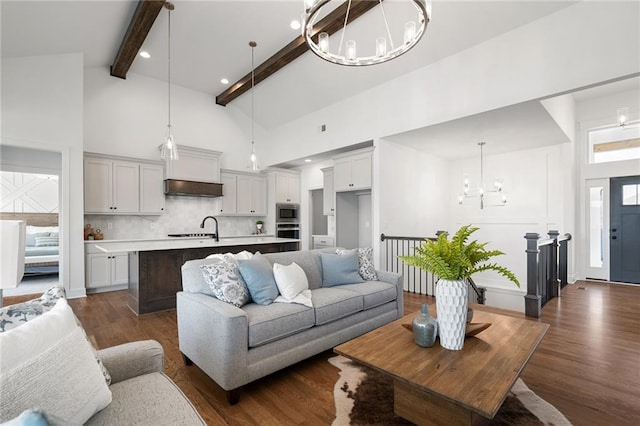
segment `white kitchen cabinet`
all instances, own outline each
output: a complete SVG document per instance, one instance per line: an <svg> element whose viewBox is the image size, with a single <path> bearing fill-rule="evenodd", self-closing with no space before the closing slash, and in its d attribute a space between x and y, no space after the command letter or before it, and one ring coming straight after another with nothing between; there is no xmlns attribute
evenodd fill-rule
<svg viewBox="0 0 640 426"><path fill-rule="evenodd" d="M320 169L323 173L323 215L335 215L335 201L334 178L334 172L332 167Z"/></svg>
<svg viewBox="0 0 640 426"><path fill-rule="evenodd" d="M128 285L129 279L129 275L128 253L90 253L86 254L86 280L85 285L87 289L95 289L114 286L121 286Z"/></svg>
<svg viewBox="0 0 640 426"><path fill-rule="evenodd" d="M260 175L225 170L221 172L221 180L223 184L223 195L221 203L220 214L227 215L256 216L265 216L267 211L267 177Z"/></svg>
<svg viewBox="0 0 640 426"><path fill-rule="evenodd" d="M216 183L220 182L220 157L222 153L218 151L209 150L182 145L178 145L179 160L166 160L167 176L170 179L177 179L201 182L211 182Z"/></svg>
<svg viewBox="0 0 640 426"><path fill-rule="evenodd" d="M276 179L276 203L285 203L300 204L300 178L299 174L280 172L276 172L275 181Z"/></svg>
<svg viewBox="0 0 640 426"><path fill-rule="evenodd" d="M165 199L163 191L164 170L162 166L147 164L140 164L140 213L153 214L163 214L165 205Z"/></svg>
<svg viewBox="0 0 640 426"><path fill-rule="evenodd" d="M163 185L164 171L161 163L129 161L120 157L113 157L96 154L85 155L84 164L84 192L85 214L119 214L132 215L139 214L152 215L163 214L165 205Z"/></svg>
<svg viewBox="0 0 640 426"><path fill-rule="evenodd" d="M336 192L370 189L372 185L372 155L371 151L337 157L334 157L334 189Z"/></svg>
<svg viewBox="0 0 640 426"><path fill-rule="evenodd" d="M115 213L122 214L139 212L139 164L130 162L118 161L100 158L85 158L84 166L85 170L84 195L86 213Z"/></svg>
<svg viewBox="0 0 640 426"><path fill-rule="evenodd" d="M313 235L312 238L313 245L313 249L328 248L335 247L335 239L333 236L317 235Z"/></svg>
<svg viewBox="0 0 640 426"><path fill-rule="evenodd" d="M237 174L225 172L220 172L220 180L223 185L223 195L220 200L220 205L219 214L224 215L232 215L237 213L236 207L237 193Z"/></svg>

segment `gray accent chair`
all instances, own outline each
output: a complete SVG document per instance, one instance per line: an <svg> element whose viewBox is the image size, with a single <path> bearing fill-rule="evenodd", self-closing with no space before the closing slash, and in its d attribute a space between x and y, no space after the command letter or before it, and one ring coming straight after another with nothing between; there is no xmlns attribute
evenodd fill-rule
<svg viewBox="0 0 640 426"><path fill-rule="evenodd" d="M158 342L151 340L129 343L100 350L98 354L112 377L110 388L112 395L112 402L107 407L90 418L86 425L202 425L206 424L188 399L170 378L163 373L164 365L163 348Z"/></svg>
<svg viewBox="0 0 640 426"><path fill-rule="evenodd" d="M274 303L266 306L250 303L239 308L217 299L208 291L200 266L211 261L206 259L189 260L182 267L182 279L183 291L177 293L177 311L179 346L187 365L194 363L226 391L229 404L238 402L239 389L244 385L366 333L403 316L403 282L401 274L377 271L379 280L322 288L322 264L319 250L274 253L265 255L269 262L288 265L295 261L305 272L312 294L313 308L297 304Z"/></svg>

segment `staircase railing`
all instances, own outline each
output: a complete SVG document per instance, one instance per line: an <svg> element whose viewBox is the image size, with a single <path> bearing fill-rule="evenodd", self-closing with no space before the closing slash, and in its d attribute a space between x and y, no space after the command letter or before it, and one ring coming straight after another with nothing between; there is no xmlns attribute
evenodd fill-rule
<svg viewBox="0 0 640 426"><path fill-rule="evenodd" d="M568 232L561 237L557 230L550 230L548 234L548 239L540 240L540 233L527 233L524 237L527 241L527 293L525 297L525 315L538 318L541 314L542 307L554 297L559 297L562 288L568 284L568 243L572 237Z"/></svg>
<svg viewBox="0 0 640 426"><path fill-rule="evenodd" d="M382 259L383 267L386 271L402 273L404 282L404 290L409 292L423 294L430 296L435 296L435 290L438 277L419 268L408 265L399 259L398 256L411 255L415 254L415 248L420 246L425 239L435 240L438 237L414 237L388 236L381 233L380 241L386 243L381 245L383 255ZM485 304L485 288L477 287L472 279L468 279L469 289L469 299L471 303ZM444 231L437 231L438 235Z"/></svg>

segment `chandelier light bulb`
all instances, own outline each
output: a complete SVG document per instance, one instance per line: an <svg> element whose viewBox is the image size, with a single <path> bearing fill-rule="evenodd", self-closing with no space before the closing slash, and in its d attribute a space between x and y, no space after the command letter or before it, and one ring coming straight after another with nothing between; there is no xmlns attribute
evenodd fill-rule
<svg viewBox="0 0 640 426"><path fill-rule="evenodd" d="M620 127L624 127L627 123L628 117L628 107L625 107L617 109L618 124Z"/></svg>
<svg viewBox="0 0 640 426"><path fill-rule="evenodd" d="M416 24L414 21L410 21L404 24L404 44L408 44L412 43L416 35Z"/></svg>
<svg viewBox="0 0 640 426"><path fill-rule="evenodd" d="M379 57L385 56L387 51L386 44L386 38L384 37L378 37L376 40L376 56Z"/></svg>
<svg viewBox="0 0 640 426"><path fill-rule="evenodd" d="M328 53L329 49L329 37L328 33L324 32L320 32L318 36L318 45L320 49L323 53Z"/></svg>
<svg viewBox="0 0 640 426"><path fill-rule="evenodd" d="M347 60L351 61L355 61L356 59L356 41L354 40L349 40L346 42L346 46Z"/></svg>

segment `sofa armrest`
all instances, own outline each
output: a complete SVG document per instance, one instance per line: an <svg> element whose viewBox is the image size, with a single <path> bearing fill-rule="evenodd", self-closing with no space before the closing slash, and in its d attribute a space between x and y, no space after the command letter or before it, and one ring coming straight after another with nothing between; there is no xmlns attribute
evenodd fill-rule
<svg viewBox="0 0 640 426"><path fill-rule="evenodd" d="M156 340L147 340L128 343L99 350L98 354L111 376L113 384L138 376L154 372L163 372L164 366L164 356L162 347Z"/></svg>
<svg viewBox="0 0 640 426"><path fill-rule="evenodd" d="M247 378L248 352L248 318L245 312L239 308L204 294L183 292L177 292L177 314L179 345L180 351L199 367L226 391L232 390L246 383Z"/></svg>
<svg viewBox="0 0 640 426"><path fill-rule="evenodd" d="M404 316L404 292L403 283L404 285L403 275L399 273L393 272L376 270L377 275L379 280L387 283L395 285L397 289L397 300L398 318Z"/></svg>

